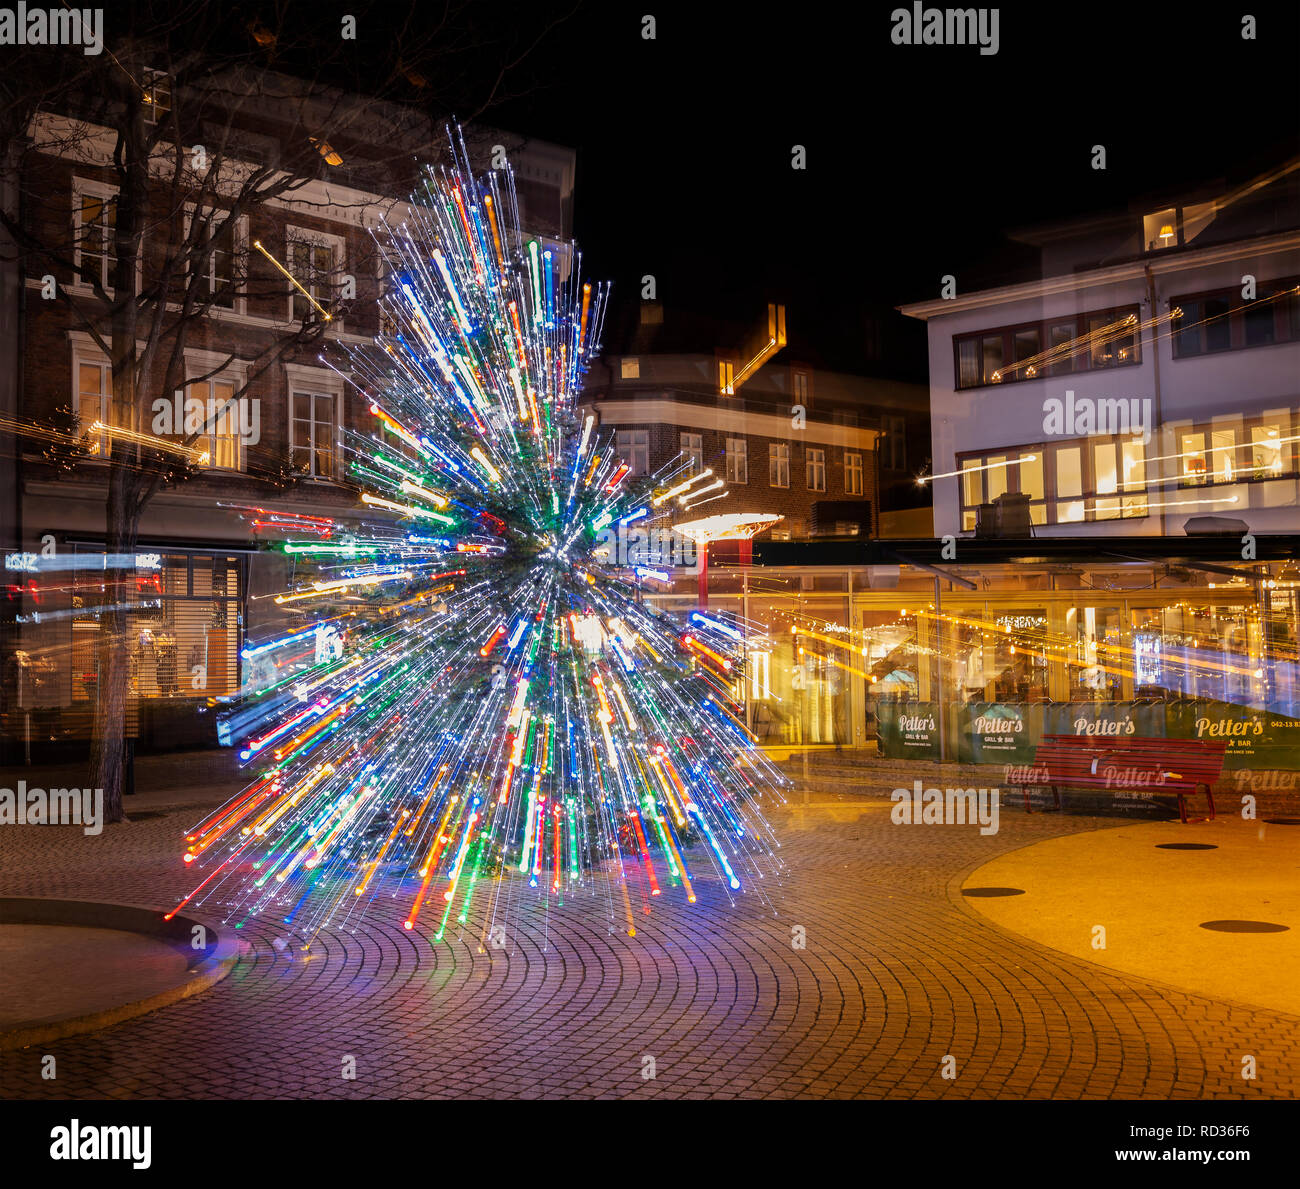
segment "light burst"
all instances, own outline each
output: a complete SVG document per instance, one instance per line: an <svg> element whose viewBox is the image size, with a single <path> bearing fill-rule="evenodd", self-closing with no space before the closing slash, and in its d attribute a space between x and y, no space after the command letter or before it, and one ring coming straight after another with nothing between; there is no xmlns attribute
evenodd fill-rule
<svg viewBox="0 0 1300 1189"><path fill-rule="evenodd" d="M376 345L351 351L349 382L364 395L375 430L346 434L345 461L366 513L360 522L243 506L244 518L288 556L294 577L275 601L289 619L283 634L244 649L245 662L284 676L228 709L222 726L257 777L242 793L189 832L184 858L203 878L181 904L215 899L229 920L267 913L309 942L322 927L354 924L378 900L405 925L441 939L452 924L490 931L525 894L560 900L581 890L606 897L609 914L634 932L634 906L674 890L695 904L704 887L759 890L781 867L760 801L785 782L752 741L736 699L744 679L746 624L720 611L675 618L646 600L646 587L672 578L662 565L627 566L597 546L624 528L669 524L673 491L691 477L684 462L640 480L575 403L587 360L597 351L609 287L582 282L577 250L523 239L512 173L507 169L475 179L458 135L451 165L429 172L406 223L376 236L396 267Z"/></svg>

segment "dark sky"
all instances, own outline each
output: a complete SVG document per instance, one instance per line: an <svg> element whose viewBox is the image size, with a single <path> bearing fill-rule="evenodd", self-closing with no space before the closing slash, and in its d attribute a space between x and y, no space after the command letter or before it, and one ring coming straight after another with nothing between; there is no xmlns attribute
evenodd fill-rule
<svg viewBox="0 0 1300 1189"><path fill-rule="evenodd" d="M976 47L896 46L890 41L892 3L851 5L790 4L764 18L762 6L586 0L532 59L529 94L491 113L494 123L578 148L576 228L590 275L612 278L623 301L637 299L641 274L654 273L665 304L750 320L772 298L786 301L793 332L811 336L828 361L852 368L863 311L935 295L943 273L991 282L1017 269L1001 230L1125 204L1137 194L1224 176L1245 176L1297 152L1298 5L1001 4L999 53L982 57ZM1240 38L1241 6L1259 18L1257 41ZM806 145L808 168L800 173L790 166L792 144ZM1092 145L1107 146L1108 169L1091 169ZM656 40L642 40L641 17L656 14Z"/></svg>

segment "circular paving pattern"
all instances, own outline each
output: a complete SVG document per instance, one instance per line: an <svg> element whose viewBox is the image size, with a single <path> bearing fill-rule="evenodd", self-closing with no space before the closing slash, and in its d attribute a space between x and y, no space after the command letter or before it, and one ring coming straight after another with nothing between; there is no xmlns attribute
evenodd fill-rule
<svg viewBox="0 0 1300 1189"><path fill-rule="evenodd" d="M283 924L253 919L239 934L252 947L224 981L181 1003L110 1028L47 1046L58 1057L58 1083L43 1082L35 1049L0 1055L0 1098L786 1098L793 1097L1118 1098L1289 1097L1300 1091L1300 1018L1156 984L1052 950L992 925L960 893L961 880L989 860L1051 838L1113 826L1098 819L1003 813L1000 831L899 828L864 799L862 813L773 810L787 871L781 887L731 898L701 854L693 855L699 904L689 905L666 889L647 916L637 888L629 890L637 935L630 938L619 888L602 884L556 908L516 885L503 948L481 943L482 926L439 943L400 927L402 900L379 901L357 928L323 930L309 952L275 949ZM42 830L0 832L0 893L97 898L168 906L190 889L178 855L193 813L107 829L99 838ZM1256 1054L1263 1076L1249 1083L1239 1077L1239 1052ZM219 926L222 910L211 903L186 910ZM356 1080L341 1077L345 1057L356 1059ZM655 1058L655 1078L642 1078L646 1056ZM941 1076L948 1057L956 1062L956 1079Z"/></svg>

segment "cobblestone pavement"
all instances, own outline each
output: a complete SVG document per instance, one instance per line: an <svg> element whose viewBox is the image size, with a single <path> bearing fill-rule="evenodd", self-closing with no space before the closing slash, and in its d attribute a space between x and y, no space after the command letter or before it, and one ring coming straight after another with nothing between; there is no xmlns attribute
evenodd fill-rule
<svg viewBox="0 0 1300 1189"><path fill-rule="evenodd" d="M243 930L250 948L229 978L189 1000L102 1031L43 1047L57 1057L57 1081L43 1081L36 1049L0 1054L0 1098L333 1098L516 1097L1291 1098L1300 1090L1300 1018L1204 997L1092 966L1003 931L973 911L958 891L964 876L987 859L1044 838L1117 824L1092 818L1003 812L1001 833L986 838L970 827L895 827L883 801L819 796L811 803L774 812L788 870L773 912L752 895L731 904L717 881L700 877L696 906L664 894L631 938L603 895L571 899L562 909L518 914L507 949L480 951L477 935L436 943L406 931L377 904L358 931L323 933L309 960L276 953L272 926L258 920ZM0 831L0 894L66 896L169 908L186 888L179 837L198 813L159 813L89 839L76 830L22 827ZM1257 1058L1258 1079L1240 1077L1242 1054ZM343 1058L356 1057L356 1080L342 1078ZM796 924L806 931L806 949L791 944ZM941 1076L948 1056L955 1058L955 1079ZM217 922L210 905L194 915Z"/></svg>

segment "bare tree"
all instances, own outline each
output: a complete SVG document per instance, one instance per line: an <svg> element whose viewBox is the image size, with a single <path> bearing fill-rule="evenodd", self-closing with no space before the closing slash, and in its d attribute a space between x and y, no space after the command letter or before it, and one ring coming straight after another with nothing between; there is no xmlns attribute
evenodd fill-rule
<svg viewBox="0 0 1300 1189"><path fill-rule="evenodd" d="M290 285L272 260L232 251L232 233L248 215L304 198L312 181L343 178L349 189L395 197L411 192L420 164L435 159L444 121L454 113L472 117L507 95L521 65L556 24L545 20L500 42L475 25L477 9L448 4L432 22L418 2L395 14L393 5L355 4L352 17L335 20L306 3L268 5L235 25L214 4L144 5L109 10L104 53L89 57L75 49L26 51L18 68L1 81L0 158L17 184L21 205L0 211L9 251L27 277L60 277L52 297L65 307L69 324L91 338L112 365L104 548L111 557L135 554L142 510L161 485L183 481L191 472L175 450L149 438L152 400L218 374L235 356L198 375L187 374L187 347L216 307L232 300L285 300ZM92 785L104 788L106 820L121 820L129 669L127 608L111 598L100 614L97 694L92 732ZM307 346L325 347L328 324L349 298L345 278L327 277L244 365L244 381L226 403L238 402L267 369ZM66 188L49 186L51 163L71 159L108 173L113 191L68 217ZM179 444L189 447L212 429L209 421Z"/></svg>

